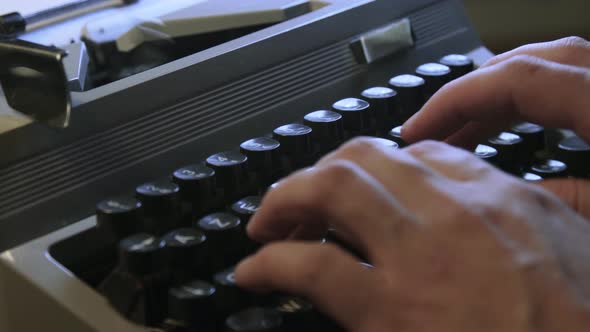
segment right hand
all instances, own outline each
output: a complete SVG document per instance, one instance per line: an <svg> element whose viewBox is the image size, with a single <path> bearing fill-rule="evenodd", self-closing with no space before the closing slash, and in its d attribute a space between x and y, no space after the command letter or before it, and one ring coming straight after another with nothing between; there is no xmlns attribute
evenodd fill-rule
<svg viewBox="0 0 590 332"><path fill-rule="evenodd" d="M490 60L479 69L446 85L426 103L422 110L404 124L402 135L407 142L412 143L426 139L442 140L450 144L466 147L471 147L500 131L516 121L526 121L536 123L549 128L566 128L574 131L578 135L590 143L590 42L578 37L570 37L551 42L527 45L497 56ZM590 219L590 182L577 179L559 179L539 182L540 185L553 192L569 205L585 217Z"/></svg>

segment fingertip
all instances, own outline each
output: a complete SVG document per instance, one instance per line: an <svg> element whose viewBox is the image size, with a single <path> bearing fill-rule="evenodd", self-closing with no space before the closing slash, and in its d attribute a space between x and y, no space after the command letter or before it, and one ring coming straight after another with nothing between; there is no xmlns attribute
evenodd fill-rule
<svg viewBox="0 0 590 332"><path fill-rule="evenodd" d="M252 274L251 271L253 270L252 268L255 262L254 259L255 253L254 255L248 256L240 261L236 266L234 271L234 275L236 283L240 286L246 286L250 283Z"/></svg>
<svg viewBox="0 0 590 332"><path fill-rule="evenodd" d="M414 143L419 140L416 136L414 127L416 122L419 116L420 110L419 112L415 114L411 117L402 125L401 132L401 136L404 142L410 144Z"/></svg>

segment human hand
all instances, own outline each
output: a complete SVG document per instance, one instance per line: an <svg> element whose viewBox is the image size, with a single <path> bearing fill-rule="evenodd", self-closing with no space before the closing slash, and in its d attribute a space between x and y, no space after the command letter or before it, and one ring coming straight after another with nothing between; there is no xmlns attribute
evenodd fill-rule
<svg viewBox="0 0 590 332"><path fill-rule="evenodd" d="M590 43L582 38L570 37L551 42L528 45L495 57L474 72L448 84L429 100L422 110L404 124L402 134L405 140L411 143L426 139L438 139L454 145L470 147L486 139L516 121L527 121L537 123L548 128L567 128L573 130L581 137L590 142L590 59ZM590 218L590 182L577 179L539 181L540 185L556 194L585 217Z"/></svg>
<svg viewBox="0 0 590 332"><path fill-rule="evenodd" d="M464 332L479 331L586 331L590 323L590 310L582 304L590 288L590 262L586 248L590 234L590 225L548 192L502 173L468 152L441 143L423 142L401 150L388 149L368 139L355 139L323 159L311 170L299 172L284 180L266 195L259 210L248 225L248 234L255 240L272 243L241 263L236 270L237 284L258 290L278 289L305 296L349 331ZM330 225L335 227L375 266L371 270L361 266L355 258L333 245L299 241L295 239L324 233Z"/></svg>

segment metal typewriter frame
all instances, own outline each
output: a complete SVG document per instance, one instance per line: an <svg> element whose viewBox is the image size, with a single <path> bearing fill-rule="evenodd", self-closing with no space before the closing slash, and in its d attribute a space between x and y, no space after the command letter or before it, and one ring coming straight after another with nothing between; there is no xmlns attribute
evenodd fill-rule
<svg viewBox="0 0 590 332"><path fill-rule="evenodd" d="M235 86L247 89L253 81L257 90L270 86L258 81L284 73L295 76L297 67L335 75L335 80L317 82L314 89L304 93L305 98L293 98L288 93L275 98L278 104L251 114L245 119L230 119L221 126L208 128L197 133L191 141L176 145L173 151L162 149L142 163L136 163L112 174L91 179L74 190L60 190L54 198L31 205L14 213L0 213L0 245L8 247L37 236L41 237L0 254L0 330L8 331L58 328L65 331L148 331L125 320L110 307L105 299L53 259L49 253L52 245L92 228L95 223L94 216L88 217L95 202L109 195L120 192L121 185L132 190L134 185L158 175L169 173L171 168L196 161L213 152L234 147L254 133L263 134L276 125L301 118L303 114L327 106L325 101L334 101L349 94L358 94L366 85L383 84L392 75L450 52L468 53L479 65L493 55L483 46L471 28L459 1L415 0L411 6L405 1L396 7L386 1L337 0L336 4L169 64L85 93L73 93L72 128L58 132L32 124L0 137L0 149L6 153L0 158L0 169L11 171L19 167L26 170L49 158L66 158L81 148L75 143L89 136L88 146L99 144L117 129L124 128L153 130L149 121L160 113L172 112L197 105L199 99ZM358 35L407 16L415 22L417 42L414 48L370 65L357 64L350 53L349 44ZM323 60L330 60L335 65L346 65L341 71L329 71L314 67ZM23 317L22 313L31 309L31 303L44 308L44 312L35 312L34 317ZM358 22L358 17L366 17L371 13L375 13L371 22ZM167 100L159 102L154 90L165 93ZM262 55L268 55L264 65L253 60ZM436 32L437 19L448 26ZM286 46L268 54L274 43ZM227 97L237 102L247 94ZM446 19L432 13L446 10ZM53 222L40 225L34 222L47 219ZM158 165L157 160L167 160L167 165ZM250 67L239 65L249 61L254 64ZM141 105L133 105L132 100L142 100ZM313 41L304 37L312 32ZM132 131L138 140L141 132ZM195 82L202 83L200 87L190 84ZM263 129L259 124L262 120L266 124ZM193 81L196 73L203 75ZM39 169L44 174L51 170ZM7 185L19 184L16 180ZM359 24L345 25L352 21ZM36 230L27 229L38 225Z"/></svg>

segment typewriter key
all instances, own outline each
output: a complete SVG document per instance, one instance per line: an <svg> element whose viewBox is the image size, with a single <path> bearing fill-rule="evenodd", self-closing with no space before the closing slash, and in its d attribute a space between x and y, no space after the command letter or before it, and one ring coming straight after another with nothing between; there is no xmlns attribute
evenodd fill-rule
<svg viewBox="0 0 590 332"><path fill-rule="evenodd" d="M226 332L278 332L282 331L283 324L283 320L279 312L273 309L261 308L256 307L254 308L250 308L234 314L227 318L226 323Z"/></svg>
<svg viewBox="0 0 590 332"><path fill-rule="evenodd" d="M141 276L159 271L164 266L163 245L155 236L145 233L140 233L126 238L121 241L119 245L119 264L124 270L136 275Z"/></svg>
<svg viewBox="0 0 590 332"><path fill-rule="evenodd" d="M395 90L385 87L373 87L363 91L361 94L363 98L369 102L372 108L374 114L373 119L374 123L372 127L376 128L378 136L385 136L392 126L401 124L401 117L398 110L397 93Z"/></svg>
<svg viewBox="0 0 590 332"><path fill-rule="evenodd" d="M185 327L192 328L197 328L198 331L211 332L215 331L215 307L214 298L216 294L216 290L214 286L207 282L199 280L194 280L172 288L168 292L168 317L174 320L182 323Z"/></svg>
<svg viewBox="0 0 590 332"><path fill-rule="evenodd" d="M567 176L567 172L568 170L566 164L562 162L557 160L553 160L549 159L550 160L543 160L533 163L528 172L541 176L545 179L565 177Z"/></svg>
<svg viewBox="0 0 590 332"><path fill-rule="evenodd" d="M296 297L284 296L279 299L274 307L282 315L285 326L285 330L294 332L298 331L315 330L319 329L318 322L319 318L319 314L313 310L313 306L308 302Z"/></svg>
<svg viewBox="0 0 590 332"><path fill-rule="evenodd" d="M313 153L313 149L311 143L312 128L301 124L287 124L274 129L273 134L273 138L279 142L281 146L280 150L283 161L286 165L285 170L288 173L300 168L304 167L312 163ZM286 174L281 174L282 176Z"/></svg>
<svg viewBox="0 0 590 332"><path fill-rule="evenodd" d="M207 250L209 257L209 268L210 272L218 271L223 268L232 265L236 263L247 254L246 249L247 245L246 241L246 237L242 230L242 223L238 217L232 214L223 212L218 212L206 216L197 221L195 226L204 232L207 238Z"/></svg>
<svg viewBox="0 0 590 332"><path fill-rule="evenodd" d="M487 145L479 144L474 151L474 154L480 158L490 163L490 164L497 165L498 161L498 153L496 149Z"/></svg>
<svg viewBox="0 0 590 332"><path fill-rule="evenodd" d="M180 190L177 184L163 180L146 183L141 185L136 188L136 195L142 203L144 212L144 230L148 232L160 235L170 230L179 226L182 222L183 214L182 201L180 195Z"/></svg>
<svg viewBox="0 0 590 332"><path fill-rule="evenodd" d="M323 155L333 150L344 142L344 130L342 117L343 116L336 112L324 110L319 110L307 114L304 118L304 124L311 128L312 128L312 142L315 152L321 155Z"/></svg>
<svg viewBox="0 0 590 332"><path fill-rule="evenodd" d="M181 198L185 204L188 204L192 214L200 214L205 213L211 208L212 202L215 196L216 181L215 176L215 171L207 166L201 165L189 165L176 170L173 174L173 182L179 186Z"/></svg>
<svg viewBox="0 0 590 332"><path fill-rule="evenodd" d="M321 314L314 308L312 304L305 300L294 296L281 296L275 302L275 304L271 307L281 314L284 326L283 330L287 332L312 331L324 331L328 332L333 331L345 331L342 329L338 328L336 324Z"/></svg>
<svg viewBox="0 0 590 332"><path fill-rule="evenodd" d="M207 166L211 168L216 172L217 184L223 191L223 197L227 204L228 203L244 195L247 191L248 178L247 169L247 157L239 152L231 151L227 151L212 155L206 159Z"/></svg>
<svg viewBox="0 0 590 332"><path fill-rule="evenodd" d="M508 173L519 174L524 162L522 153L523 145L523 139L519 136L515 134L506 132L503 132L498 135L488 140L488 145L496 149L498 153L497 166Z"/></svg>
<svg viewBox="0 0 590 332"><path fill-rule="evenodd" d="M539 175L527 172L526 172L521 175L521 177L522 179L529 182L540 181L544 179L540 176Z"/></svg>
<svg viewBox="0 0 590 332"><path fill-rule="evenodd" d="M356 98L345 98L334 103L332 107L334 111L342 115L346 139L361 135L374 135L374 129L372 126L372 118L373 116L370 104L364 100Z"/></svg>
<svg viewBox="0 0 590 332"><path fill-rule="evenodd" d="M206 276L208 256L206 250L206 237L204 233L194 228L180 228L172 231L163 236L161 240L165 250L167 262L173 278L174 282L184 282L198 276L202 277Z"/></svg>
<svg viewBox="0 0 590 332"><path fill-rule="evenodd" d="M474 69L474 64L472 60L468 57L464 55L456 54L451 54L445 56L439 60L440 63L447 66L451 69L451 80L453 80L469 73Z"/></svg>
<svg viewBox="0 0 590 332"><path fill-rule="evenodd" d="M97 204L96 209L96 217L98 229L105 231L113 240L118 241L124 238L141 231L142 220L140 216L141 202L133 197L119 197L117 198L107 199Z"/></svg>
<svg viewBox="0 0 590 332"><path fill-rule="evenodd" d="M428 63L419 66L416 70L416 74L421 77L425 80L425 96L427 100L433 95L443 86L451 80L451 69L447 66L442 64L436 63Z"/></svg>
<svg viewBox="0 0 590 332"><path fill-rule="evenodd" d="M406 146L406 144L402 138L401 135L402 126L397 126L389 131L387 138L388 139L398 144L398 147L402 147Z"/></svg>
<svg viewBox="0 0 590 332"><path fill-rule="evenodd" d="M231 205L231 211L240 218L241 221L245 224L247 224L251 217L258 209L260 205L261 201L261 196L249 196L239 200Z"/></svg>
<svg viewBox="0 0 590 332"><path fill-rule="evenodd" d="M545 132L543 127L535 124L526 122L522 122L517 124L512 127L510 131L520 136L524 140L523 147L523 151L526 155L526 159L532 159L537 151L543 150L545 145Z"/></svg>
<svg viewBox="0 0 590 332"><path fill-rule="evenodd" d="M389 84L398 94L399 107L401 116L401 123L403 123L407 120L419 110L425 102L425 80L421 77L413 75L406 75L393 76L389 81Z"/></svg>
<svg viewBox="0 0 590 332"><path fill-rule="evenodd" d="M216 302L216 306L220 315L222 316L226 316L232 313L243 309L251 303L250 294L243 289L238 287L235 282L234 272L234 268L231 267L213 275L213 281L217 291Z"/></svg>
<svg viewBox="0 0 590 332"><path fill-rule="evenodd" d="M123 239L119 244L119 263L116 269L99 285L98 289L108 300L113 307L128 318L138 323L150 326L157 326L164 318L166 308L161 304L166 302L166 292L168 281L165 266L165 257L163 251L163 246L157 238L149 234L141 233Z"/></svg>
<svg viewBox="0 0 590 332"><path fill-rule="evenodd" d="M589 178L590 176L590 145L579 137L577 136L571 136L561 140L558 145L557 158L567 164L570 169L570 174L576 177Z"/></svg>
<svg viewBox="0 0 590 332"><path fill-rule="evenodd" d="M280 168L279 155L280 144L277 140L267 137L257 137L241 143L240 148L241 153L248 158L248 170L252 173L254 186L261 190L273 182L276 181L278 172L276 168Z"/></svg>

